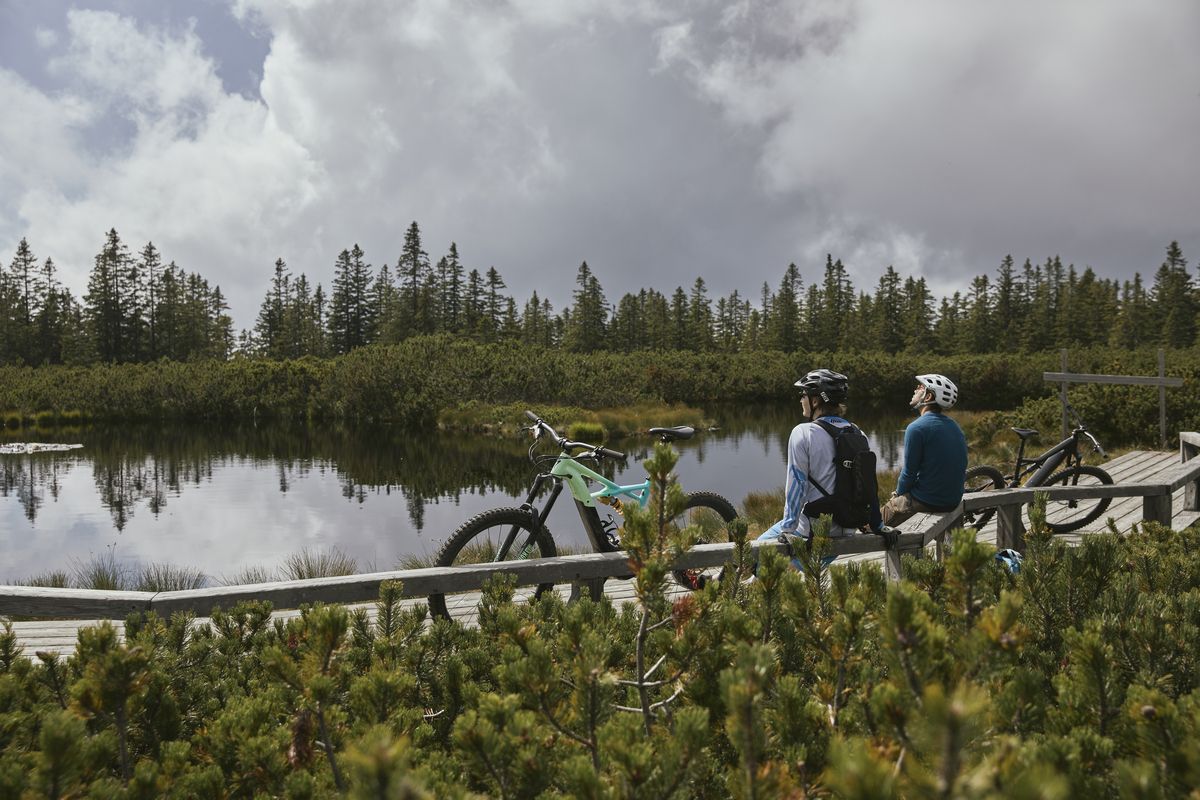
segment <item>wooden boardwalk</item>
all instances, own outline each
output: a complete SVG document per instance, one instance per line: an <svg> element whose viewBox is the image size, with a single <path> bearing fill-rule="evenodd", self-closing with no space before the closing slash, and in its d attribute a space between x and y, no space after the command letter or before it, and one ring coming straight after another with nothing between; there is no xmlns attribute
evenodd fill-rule
<svg viewBox="0 0 1200 800"><path fill-rule="evenodd" d="M39 652L51 652L65 655L73 652L79 628L97 624L97 620L35 620L12 622L25 655L32 658ZM1153 484L1180 467L1179 452L1133 451L1101 465L1113 478L1116 484ZM1112 519L1120 532L1128 531L1143 519L1143 502L1141 497L1119 497L1114 499L1106 513L1087 530L1066 537L1072 539L1090 532L1108 531L1108 520ZM471 625L476 619L478 591L447 598L454 618ZM1185 509L1184 488L1180 488L1172 495L1172 528L1181 529L1200 520L1200 511ZM604 594L617 603L633 602L632 581L610 579L605 583ZM909 532L924 530L938 518L933 515L917 515L902 527ZM981 531L980 540L992 543L996 541L997 529L994 519ZM884 561L884 553L874 552L843 556L852 560ZM274 613L276 617L286 618L298 615L297 610L282 610ZM358 604L350 607L365 607L369 615L374 616L374 604ZM570 586L555 586L565 599L569 594ZM402 601L407 607L424 601L418 598ZM518 589L517 596L523 598L530 594L531 589ZM113 625L123 634L123 621L114 619Z"/></svg>

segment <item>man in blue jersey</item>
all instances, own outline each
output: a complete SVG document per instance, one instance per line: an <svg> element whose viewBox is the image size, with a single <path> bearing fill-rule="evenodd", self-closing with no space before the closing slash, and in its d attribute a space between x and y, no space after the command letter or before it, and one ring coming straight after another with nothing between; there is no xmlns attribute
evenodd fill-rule
<svg viewBox="0 0 1200 800"><path fill-rule="evenodd" d="M968 457L965 436L956 422L944 413L957 403L958 391L954 383L942 374L916 375L917 386L909 403L919 417L905 429L903 466L894 494L881 511L884 524L896 526L918 513L933 513L953 510L961 502Z"/></svg>
<svg viewBox="0 0 1200 800"><path fill-rule="evenodd" d="M818 369L808 373L794 385L802 391L801 406L805 421L794 428L789 438L784 510L784 517L758 538L763 541L796 536L804 540L810 539L812 517L807 513L809 504L827 497L818 484L832 493L836 478L834 439L815 420L821 419L839 428L853 425L843 418L848 392L848 380L845 376L827 369ZM894 531L882 525L877 504L871 511L870 528L877 533L894 536ZM847 529L833 523L829 534L832 539L855 534L855 530ZM799 561L793 558L793 564L799 567Z"/></svg>

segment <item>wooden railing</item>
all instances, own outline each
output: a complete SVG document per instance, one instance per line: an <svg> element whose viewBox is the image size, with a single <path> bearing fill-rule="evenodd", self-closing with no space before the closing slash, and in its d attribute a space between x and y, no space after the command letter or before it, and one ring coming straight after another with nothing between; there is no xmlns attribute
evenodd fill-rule
<svg viewBox="0 0 1200 800"><path fill-rule="evenodd" d="M164 592L110 591L12 586L0 586L0 616L82 619L123 618L131 613L153 611L164 617L180 611L205 616L215 607L229 608L242 600L267 600L277 608L295 608L307 603L360 603L376 599L383 581L401 581L403 597L423 597L431 594L479 590L493 574L514 575L518 585L557 584L586 584L630 574L626 554L619 552L585 554L498 564L486 563L459 567L414 569L337 577ZM876 552L884 554L884 568L890 579L900 579L901 552L922 550L932 542L942 543L947 533L959 525L965 512L996 506L998 523L997 546L1024 550L1020 508L1034 499L1035 492L1044 492L1052 498L1143 497L1143 519L1171 524L1171 494L1185 486L1185 508L1200 511L1200 433L1180 433L1181 465L1160 483L1002 490L967 496L958 509L941 515L922 532L902 533L895 547L888 549L880 537L865 535L831 540L831 555L840 556ZM681 556L674 565L677 570L720 567L732 557L732 543L699 545ZM755 551L765 548L785 550L785 545L772 542L751 542Z"/></svg>

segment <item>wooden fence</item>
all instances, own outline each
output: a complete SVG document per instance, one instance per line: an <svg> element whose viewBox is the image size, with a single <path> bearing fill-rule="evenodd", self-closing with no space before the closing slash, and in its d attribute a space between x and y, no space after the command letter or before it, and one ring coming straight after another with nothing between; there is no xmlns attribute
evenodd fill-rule
<svg viewBox="0 0 1200 800"><path fill-rule="evenodd" d="M0 586L0 616L72 619L120 619L132 613L153 611L164 617L183 610L203 617L216 607L229 608L242 600L267 600L278 608L295 608L308 602L345 603L370 602L378 597L380 585L388 580L402 581L404 597L477 590L494 574L513 575L521 586L549 583L580 585L628 575L629 567L624 552L587 554L524 561L383 572L360 575L165 592L105 591L13 586ZM933 541L941 545L947 533L959 525L965 512L996 506L998 526L997 546L1024 550L1021 508L1034 499L1035 492L1044 492L1052 498L1143 497L1143 520L1171 524L1171 494L1185 486L1185 507L1197 511L1200 491L1200 433L1180 433L1181 465L1164 482L1081 487L1019 488L968 495L958 509L939 516L925 531L902 534L896 546L888 550L879 536L855 536L831 541L832 556L883 552L885 571L893 581L901 576L900 555L906 551L921 551ZM677 559L675 569L717 568L732 558L732 543L699 545ZM782 544L753 542L756 551L766 547L783 551Z"/></svg>

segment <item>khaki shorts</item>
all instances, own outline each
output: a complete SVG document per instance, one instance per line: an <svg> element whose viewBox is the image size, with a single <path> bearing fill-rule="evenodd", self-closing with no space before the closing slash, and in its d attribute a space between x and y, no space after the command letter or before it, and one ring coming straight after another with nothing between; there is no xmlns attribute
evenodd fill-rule
<svg viewBox="0 0 1200 800"><path fill-rule="evenodd" d="M899 525L913 516L920 513L937 513L935 509L913 498L908 494L893 496L881 509L881 513L883 524L894 527Z"/></svg>

